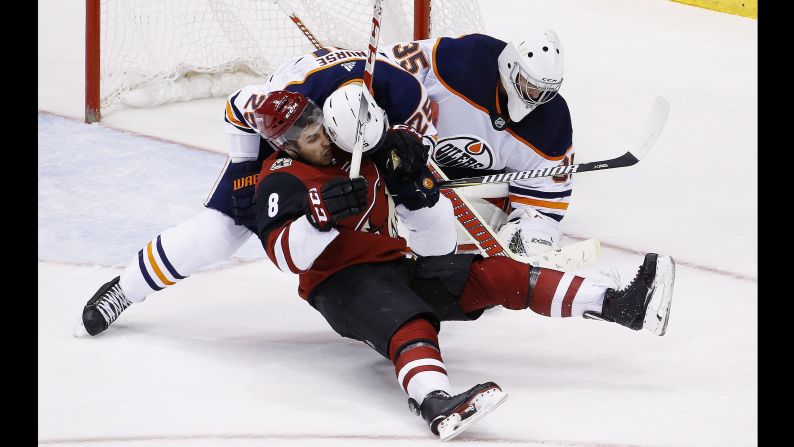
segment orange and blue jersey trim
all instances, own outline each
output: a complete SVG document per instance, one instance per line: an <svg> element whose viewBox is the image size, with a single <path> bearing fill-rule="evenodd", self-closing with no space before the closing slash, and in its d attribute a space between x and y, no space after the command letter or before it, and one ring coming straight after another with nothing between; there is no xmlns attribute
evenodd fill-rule
<svg viewBox="0 0 794 447"><path fill-rule="evenodd" d="M228 99L226 103L224 121L232 125L239 130L249 133L256 133L244 119L242 114L234 104L234 102L240 94L239 90L235 95Z"/></svg>
<svg viewBox="0 0 794 447"><path fill-rule="evenodd" d="M499 100L499 78L497 61L499 54L507 43L485 35L472 34L456 38L445 37L437 39L432 49L432 67L434 75L447 90L476 109L486 114L490 120L492 115L503 116ZM562 160L572 145L571 139L570 116L567 106L561 96L557 94L558 98L534 112L533 120L523 120L517 123L511 122L506 131L513 137L532 150L542 158L553 161ZM482 83L494 85L493 93L483 91ZM461 70L466 70L466 76L454 76ZM444 71L448 71L452 78L445 78ZM455 58L444 55L455 53Z"/></svg>

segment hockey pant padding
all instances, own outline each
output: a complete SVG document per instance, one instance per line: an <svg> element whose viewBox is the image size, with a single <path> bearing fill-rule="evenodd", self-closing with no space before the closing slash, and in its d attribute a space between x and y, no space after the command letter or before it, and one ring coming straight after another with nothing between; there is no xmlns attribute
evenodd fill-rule
<svg viewBox="0 0 794 447"><path fill-rule="evenodd" d="M390 341L389 350L390 358L394 364L398 382L410 397L421 403L426 395L435 390L443 390L449 393L451 388L445 367L442 360L435 327L427 320L422 318L416 318L402 325L395 333Z"/></svg>
<svg viewBox="0 0 794 447"><path fill-rule="evenodd" d="M439 328L439 320L431 307L409 287L411 268L406 258L389 262L361 264L350 266L334 274L315 287L308 298L309 304L319 311L334 330L342 336L365 342L386 358L390 358L389 347L394 334L406 323L417 318L427 319L435 328Z"/></svg>
<svg viewBox="0 0 794 447"><path fill-rule="evenodd" d="M204 267L227 258L246 242L253 233L243 226L235 225L231 218L213 209L206 209L197 215L163 232L146 244L132 259L122 274L120 280L121 287L128 299L133 302L141 302L151 293L172 285Z"/></svg>

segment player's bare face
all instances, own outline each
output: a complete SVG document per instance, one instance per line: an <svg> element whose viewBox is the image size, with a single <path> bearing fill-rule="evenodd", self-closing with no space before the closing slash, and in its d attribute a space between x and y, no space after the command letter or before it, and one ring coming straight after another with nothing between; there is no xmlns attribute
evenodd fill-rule
<svg viewBox="0 0 794 447"><path fill-rule="evenodd" d="M519 91L524 98L533 101L538 101L542 93L542 90L538 88L525 78L518 72L516 81Z"/></svg>
<svg viewBox="0 0 794 447"><path fill-rule="evenodd" d="M327 166L331 164L333 157L332 155L331 142L325 132L321 122L308 126L303 130L297 141L298 149L300 156L305 160L312 164L320 166Z"/></svg>

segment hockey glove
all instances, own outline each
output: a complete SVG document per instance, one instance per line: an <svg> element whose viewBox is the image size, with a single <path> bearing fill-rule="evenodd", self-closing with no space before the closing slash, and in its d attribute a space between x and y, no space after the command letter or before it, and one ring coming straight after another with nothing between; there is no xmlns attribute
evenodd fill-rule
<svg viewBox="0 0 794 447"><path fill-rule="evenodd" d="M394 201L395 205L403 205L408 209L414 211L426 207L432 207L439 201L439 188L433 176L426 166L422 165L417 176L411 179L400 181L394 178L387 178L386 181L387 188L391 194Z"/></svg>
<svg viewBox="0 0 794 447"><path fill-rule="evenodd" d="M373 161L386 178L391 177L399 181L413 179L420 175L421 169L425 166L428 156L428 148L422 143L423 137L410 126L400 125L395 125L387 131L383 141L377 149L370 155Z"/></svg>
<svg viewBox="0 0 794 447"><path fill-rule="evenodd" d="M242 162L234 163L230 163L227 169L227 174L232 180L231 215L236 225L242 225L251 228L256 228L255 187L263 161L256 160Z"/></svg>
<svg viewBox="0 0 794 447"><path fill-rule="evenodd" d="M320 231L328 231L335 227L338 221L350 216L361 213L367 206L368 183L364 177L358 177L353 179L338 177L326 182L320 191L316 188L311 188L308 193L306 215L310 223Z"/></svg>

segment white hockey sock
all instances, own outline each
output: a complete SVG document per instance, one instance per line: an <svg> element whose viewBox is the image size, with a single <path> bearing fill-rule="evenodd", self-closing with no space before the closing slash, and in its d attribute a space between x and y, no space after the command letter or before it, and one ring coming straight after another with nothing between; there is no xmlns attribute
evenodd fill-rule
<svg viewBox="0 0 794 447"><path fill-rule="evenodd" d="M592 311L601 312L605 293L608 287L577 275L549 269L541 268L533 287L530 298L530 308L537 313L553 317L581 317L585 311Z"/></svg>
<svg viewBox="0 0 794 447"><path fill-rule="evenodd" d="M427 394L433 391L440 390L450 393L452 388L443 362L437 348L425 343L417 343L404 349L400 354L395 363L398 382L409 396L421 404Z"/></svg>
<svg viewBox="0 0 794 447"><path fill-rule="evenodd" d="M232 219L215 210L206 209L199 214L165 231L147 243L132 259L122 274L120 280L120 285L127 299L134 303L143 301L147 295L171 285L187 277L199 269L227 258L246 242L252 233L246 227L235 225Z"/></svg>

